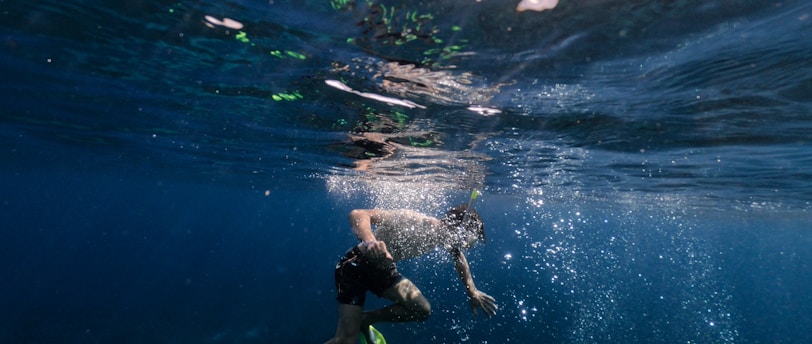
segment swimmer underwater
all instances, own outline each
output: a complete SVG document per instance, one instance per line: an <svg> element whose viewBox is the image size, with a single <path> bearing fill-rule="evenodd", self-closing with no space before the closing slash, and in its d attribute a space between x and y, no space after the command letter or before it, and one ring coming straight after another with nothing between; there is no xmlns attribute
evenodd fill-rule
<svg viewBox="0 0 812 344"><path fill-rule="evenodd" d="M488 318L496 314L497 307L494 298L476 288L465 256L462 251L469 248L480 240L485 241L484 224L469 202L451 209L439 219L410 210L358 209L350 211L349 218L352 230L361 242L346 252L336 266L335 273L339 318L335 336L325 343L338 343L355 344L361 332L367 343L371 343L369 332L370 325L380 322L405 322L426 320L431 315L431 306L416 285L398 272L395 263L401 260L422 256L439 247L445 248L452 256L455 269L466 291L471 309L475 316L480 308ZM394 302L390 305L379 309L363 311L367 291Z"/></svg>

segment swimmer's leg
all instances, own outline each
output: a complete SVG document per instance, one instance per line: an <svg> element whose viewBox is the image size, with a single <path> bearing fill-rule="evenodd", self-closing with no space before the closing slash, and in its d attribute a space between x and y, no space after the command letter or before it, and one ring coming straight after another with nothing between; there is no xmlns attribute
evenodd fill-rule
<svg viewBox="0 0 812 344"><path fill-rule="evenodd" d="M335 336L324 344L354 344L357 342L359 334L358 329L360 328L363 315L363 307L357 305L345 304L339 304L339 318Z"/></svg>
<svg viewBox="0 0 812 344"><path fill-rule="evenodd" d="M383 292L382 296L394 302L392 305L375 310L364 312L362 317L361 324L362 328L380 322L401 322L424 321L431 315L431 308L430 304L419 289L409 280L405 278Z"/></svg>

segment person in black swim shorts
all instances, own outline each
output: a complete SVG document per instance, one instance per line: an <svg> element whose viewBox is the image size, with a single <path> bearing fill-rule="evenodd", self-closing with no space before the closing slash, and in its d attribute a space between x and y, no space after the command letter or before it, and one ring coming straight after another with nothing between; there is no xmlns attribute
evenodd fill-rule
<svg viewBox="0 0 812 344"><path fill-rule="evenodd" d="M339 303L363 306L365 302L366 292L368 290L379 297L383 295L383 291L399 282L403 279L392 260L379 260L367 258L361 248L357 246L349 250L336 266L335 275L336 286L338 290L337 299Z"/></svg>
<svg viewBox="0 0 812 344"><path fill-rule="evenodd" d="M426 320L431 314L430 303L413 283L398 272L395 263L400 260L422 256L439 247L445 248L452 256L455 268L463 284L473 313L480 309L489 317L495 315L497 308L494 298L476 288L466 259L462 251L469 248L479 240L485 241L484 226L478 214L466 205L460 205L450 210L440 219L409 210L356 209L350 212L349 219L353 232L361 242L349 250L336 265L335 278L339 308L339 318L336 333L327 343L356 343L360 332L367 336L369 326L378 322L401 322ZM394 302L390 305L379 309L363 311L367 291ZM369 344L371 338L365 338ZM377 227L373 233L372 226Z"/></svg>

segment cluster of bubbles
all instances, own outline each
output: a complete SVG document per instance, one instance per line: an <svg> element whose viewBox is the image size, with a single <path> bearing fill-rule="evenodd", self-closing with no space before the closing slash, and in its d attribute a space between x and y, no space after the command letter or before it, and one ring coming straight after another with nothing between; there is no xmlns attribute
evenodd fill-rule
<svg viewBox="0 0 812 344"><path fill-rule="evenodd" d="M454 184L450 181L444 182L431 176L416 176L404 175L398 176L376 175L363 172L350 172L345 174L337 173L324 177L328 191L334 198L348 200L356 200L360 198L364 207L390 209L411 209L430 214L440 214L449 208L454 200L452 194L459 193L458 185Z"/></svg>
<svg viewBox="0 0 812 344"><path fill-rule="evenodd" d="M563 314L555 325L571 342L623 342L658 339L664 342L704 343L709 342L734 342L739 338L738 323L728 287L723 281L712 249L700 235L703 230L677 203L673 208L662 208L663 200L637 200L633 202L594 202L577 196L575 201L543 202L536 200L515 206L522 218L513 224L515 237L527 246L517 247L504 255L502 274L519 276L520 283L511 290L515 319L535 324L542 328L549 325L551 314Z"/></svg>

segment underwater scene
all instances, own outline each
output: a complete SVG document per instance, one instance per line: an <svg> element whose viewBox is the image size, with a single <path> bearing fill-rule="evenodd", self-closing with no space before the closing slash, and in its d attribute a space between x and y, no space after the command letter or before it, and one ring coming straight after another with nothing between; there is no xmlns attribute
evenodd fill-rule
<svg viewBox="0 0 812 344"><path fill-rule="evenodd" d="M397 270L420 290L432 307L425 321L374 324L389 343L812 343L812 33L812 2L736 0L485 0L51 1L0 1L0 69L3 75L0 115L0 343L324 343L335 335L339 318L335 265L360 239L348 217L353 209L412 210L437 220L455 205L466 204L480 216L485 230L477 243L462 250L477 289L494 298L496 314L472 313L465 283L455 271L457 247L428 246L434 238L415 243L421 255L397 261ZM392 302L366 292L366 310L384 307Z"/></svg>

